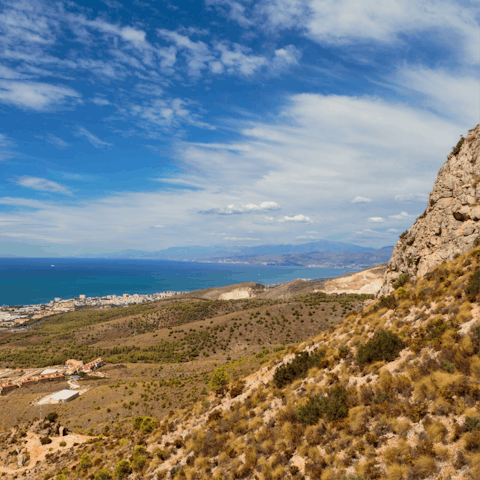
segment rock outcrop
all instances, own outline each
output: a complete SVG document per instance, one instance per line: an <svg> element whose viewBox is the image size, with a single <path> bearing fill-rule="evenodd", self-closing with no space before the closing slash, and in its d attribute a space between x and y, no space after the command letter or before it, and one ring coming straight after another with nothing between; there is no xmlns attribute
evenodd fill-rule
<svg viewBox="0 0 480 480"><path fill-rule="evenodd" d="M428 202L427 209L415 222L411 228L401 236L395 247L384 278L384 282L377 296L387 295L392 291L394 282L403 274L407 274L412 278L420 277L443 262L452 260L457 253L462 253L472 248L480 232L480 124L470 131L467 137L460 140L448 157L446 162L440 169Z"/></svg>

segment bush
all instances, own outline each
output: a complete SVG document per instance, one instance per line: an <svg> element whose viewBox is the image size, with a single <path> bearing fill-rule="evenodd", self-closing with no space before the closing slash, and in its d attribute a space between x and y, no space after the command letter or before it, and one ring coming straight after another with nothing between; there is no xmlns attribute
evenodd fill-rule
<svg viewBox="0 0 480 480"><path fill-rule="evenodd" d="M58 413L54 412L49 412L45 417L45 419L51 422L55 422L58 418Z"/></svg>
<svg viewBox="0 0 480 480"><path fill-rule="evenodd" d="M386 297L381 297L379 301L375 307L375 310L378 310L384 308L392 309L396 307L397 302L394 296L390 295Z"/></svg>
<svg viewBox="0 0 480 480"><path fill-rule="evenodd" d="M474 246L476 247L480 245L480 238L476 238L473 243Z"/></svg>
<svg viewBox="0 0 480 480"><path fill-rule="evenodd" d="M456 156L459 153L462 146L465 140L466 139L462 136L458 143L457 144L453 149L451 153Z"/></svg>
<svg viewBox="0 0 480 480"><path fill-rule="evenodd" d="M42 445L46 445L52 443L52 441L50 437L47 436L45 437L40 438L40 441Z"/></svg>
<svg viewBox="0 0 480 480"><path fill-rule="evenodd" d="M156 426L156 422L155 421L152 417L144 416L136 416L133 422L132 428L135 430L140 430L141 433L146 434L150 433L154 430Z"/></svg>
<svg viewBox="0 0 480 480"><path fill-rule="evenodd" d="M226 386L230 381L230 376L224 367L218 367L213 373L209 384L212 390L216 390L221 389L221 388Z"/></svg>
<svg viewBox="0 0 480 480"><path fill-rule="evenodd" d="M470 280L465 290L467 295L477 295L480 291L480 269L478 270L477 270L471 275Z"/></svg>
<svg viewBox="0 0 480 480"><path fill-rule="evenodd" d="M409 280L410 278L408 273L402 273L397 280L393 283L393 287L394 289L398 289L399 287L403 287Z"/></svg>
<svg viewBox="0 0 480 480"><path fill-rule="evenodd" d="M466 417L465 422L465 427L467 431L471 431L476 430L480 431L480 418L478 418Z"/></svg>
<svg viewBox="0 0 480 480"><path fill-rule="evenodd" d="M87 469L92 466L92 461L90 456L89 456L86 452L82 454L80 458L80 468L85 469Z"/></svg>
<svg viewBox="0 0 480 480"><path fill-rule="evenodd" d="M306 425L313 425L317 423L320 418L325 418L332 421L347 417L348 413L348 407L346 402L347 398L346 390L342 387L338 387L331 390L327 396L316 395L310 398L307 404L298 408L297 415L299 421Z"/></svg>
<svg viewBox="0 0 480 480"><path fill-rule="evenodd" d="M324 351L319 351L311 354L304 351L299 354L289 363L282 365L276 369L273 378L274 383L280 388L281 388L298 378L303 376L307 373L309 369L315 366L320 366L324 355Z"/></svg>
<svg viewBox="0 0 480 480"><path fill-rule="evenodd" d="M112 477L108 471L104 469L101 469L97 471L94 477L94 480L111 480Z"/></svg>
<svg viewBox="0 0 480 480"><path fill-rule="evenodd" d="M65 447L67 445L65 441L61 441L59 444L60 447Z"/></svg>
<svg viewBox="0 0 480 480"><path fill-rule="evenodd" d="M357 361L362 365L376 361L384 360L385 361L392 361L398 356L400 351L405 347L405 343L394 333L388 330L381 330L376 333L374 337L365 344L360 346L357 353Z"/></svg>
<svg viewBox="0 0 480 480"><path fill-rule="evenodd" d="M120 460L116 465L114 470L114 474L117 479L122 479L126 477L131 473L132 473L132 469L129 462L126 460Z"/></svg>

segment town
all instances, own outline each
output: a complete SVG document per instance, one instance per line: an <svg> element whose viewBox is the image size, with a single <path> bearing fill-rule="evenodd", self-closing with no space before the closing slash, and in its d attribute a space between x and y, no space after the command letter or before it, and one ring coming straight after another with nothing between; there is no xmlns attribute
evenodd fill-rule
<svg viewBox="0 0 480 480"><path fill-rule="evenodd" d="M57 314L86 309L108 309L124 307L149 302L182 294L187 292L173 291L165 291L156 293L143 295L137 294L123 294L122 296L112 295L100 297L87 297L84 295L71 299L66 299L56 298L48 303L22 306L21 305L13 306L3 305L0 309L0 330L9 330L21 328L25 328L32 324Z"/></svg>

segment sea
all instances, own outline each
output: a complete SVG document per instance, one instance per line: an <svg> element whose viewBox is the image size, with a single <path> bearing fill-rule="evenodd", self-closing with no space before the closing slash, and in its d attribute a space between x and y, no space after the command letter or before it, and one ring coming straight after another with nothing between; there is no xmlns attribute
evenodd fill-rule
<svg viewBox="0 0 480 480"><path fill-rule="evenodd" d="M252 281L264 284L282 283L300 278L305 279L330 278L339 276L354 270L346 268L317 268L286 266L265 266L223 263L219 264L153 260L123 259L62 259L0 258L0 305L26 305L47 303L55 298L67 299L77 297L81 294L91 297L128 294L147 294L165 291L188 291Z"/></svg>

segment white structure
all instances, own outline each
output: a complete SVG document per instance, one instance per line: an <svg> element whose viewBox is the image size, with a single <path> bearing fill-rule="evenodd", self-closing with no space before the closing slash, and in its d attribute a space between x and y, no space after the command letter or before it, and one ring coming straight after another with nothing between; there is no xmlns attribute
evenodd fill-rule
<svg viewBox="0 0 480 480"><path fill-rule="evenodd" d="M79 396L79 392L77 391L65 389L51 395L50 398L50 402L54 404L62 403L66 403L73 400Z"/></svg>
<svg viewBox="0 0 480 480"><path fill-rule="evenodd" d="M86 300L86 295L82 294L78 296L80 297L79 298L84 300L85 298Z"/></svg>

